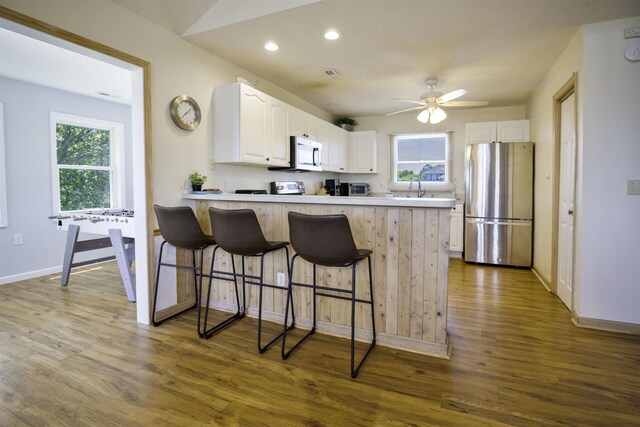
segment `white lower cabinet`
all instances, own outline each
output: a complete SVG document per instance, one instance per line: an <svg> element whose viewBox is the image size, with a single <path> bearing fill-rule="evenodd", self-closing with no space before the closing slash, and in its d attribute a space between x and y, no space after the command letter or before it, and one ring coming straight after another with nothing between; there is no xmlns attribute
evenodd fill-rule
<svg viewBox="0 0 640 427"><path fill-rule="evenodd" d="M456 206L452 209L451 214L450 228L449 249L450 252L462 252L464 244L464 204L456 204Z"/></svg>

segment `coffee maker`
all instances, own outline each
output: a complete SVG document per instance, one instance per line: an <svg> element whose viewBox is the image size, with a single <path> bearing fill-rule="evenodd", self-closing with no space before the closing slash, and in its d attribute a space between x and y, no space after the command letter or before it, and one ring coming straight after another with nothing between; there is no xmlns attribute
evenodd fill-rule
<svg viewBox="0 0 640 427"><path fill-rule="evenodd" d="M327 179L326 181L325 179L325 184L324 188L330 196L340 196L342 193L341 184L340 179Z"/></svg>

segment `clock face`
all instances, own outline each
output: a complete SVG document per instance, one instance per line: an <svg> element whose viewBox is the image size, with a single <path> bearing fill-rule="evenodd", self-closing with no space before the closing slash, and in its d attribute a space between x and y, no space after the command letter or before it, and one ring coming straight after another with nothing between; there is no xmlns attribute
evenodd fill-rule
<svg viewBox="0 0 640 427"><path fill-rule="evenodd" d="M186 95L178 96L173 99L170 104L170 114L173 121L180 129L190 131L195 129L199 124L201 120L201 114L200 109L196 101L192 98Z"/></svg>

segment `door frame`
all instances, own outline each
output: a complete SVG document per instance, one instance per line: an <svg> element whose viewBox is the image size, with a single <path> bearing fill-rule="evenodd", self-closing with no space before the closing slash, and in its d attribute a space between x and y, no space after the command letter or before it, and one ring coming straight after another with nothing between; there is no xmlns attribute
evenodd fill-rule
<svg viewBox="0 0 640 427"><path fill-rule="evenodd" d="M551 292L557 295L558 251L558 240L559 218L558 211L559 207L560 185L560 173L561 129L561 103L569 97L574 94L574 107L575 149L576 166L574 169L574 185L573 189L575 201L577 179L576 181L578 167L577 160L578 137L577 80L577 74L575 71L567 82L553 95L553 145L554 147L553 172L552 230L552 257L550 285ZM572 286L570 310L574 314L574 303L575 275L574 268L572 268ZM572 238L572 243L575 249L575 228L576 214L574 208L574 230ZM573 252L571 261L575 268L575 251Z"/></svg>
<svg viewBox="0 0 640 427"><path fill-rule="evenodd" d="M139 71L132 71L132 75L137 72L142 72L143 127L144 155L144 219L144 241L139 243L136 248L136 252L143 251L144 257L135 256L143 261L146 257L145 269L147 270L136 276L141 279L136 284L145 286L136 286L137 314L137 321L149 325L150 313L150 302L152 278L154 270L153 266L154 242L153 220L151 214L152 195L151 182L151 105L150 82L150 63L142 59L47 23L0 5L0 17L10 21L43 33L136 66ZM132 120L137 117L134 111ZM136 151L134 146L134 157ZM136 204L134 195L134 206ZM134 124L134 134L136 133Z"/></svg>

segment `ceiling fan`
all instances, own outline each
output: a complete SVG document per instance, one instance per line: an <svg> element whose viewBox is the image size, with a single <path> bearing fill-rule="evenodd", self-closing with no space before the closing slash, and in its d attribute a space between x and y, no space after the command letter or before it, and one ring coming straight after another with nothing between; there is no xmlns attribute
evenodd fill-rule
<svg viewBox="0 0 640 427"><path fill-rule="evenodd" d="M446 112L440 107L475 107L488 105L488 101L452 101L468 93L466 89L459 89L443 94L434 90L438 83L438 77L430 77L424 81L429 90L421 96L419 101L399 99L403 101L418 104L418 106L386 114L388 116L414 110L423 110L418 114L417 118L420 122L436 124L442 121L446 118Z"/></svg>

